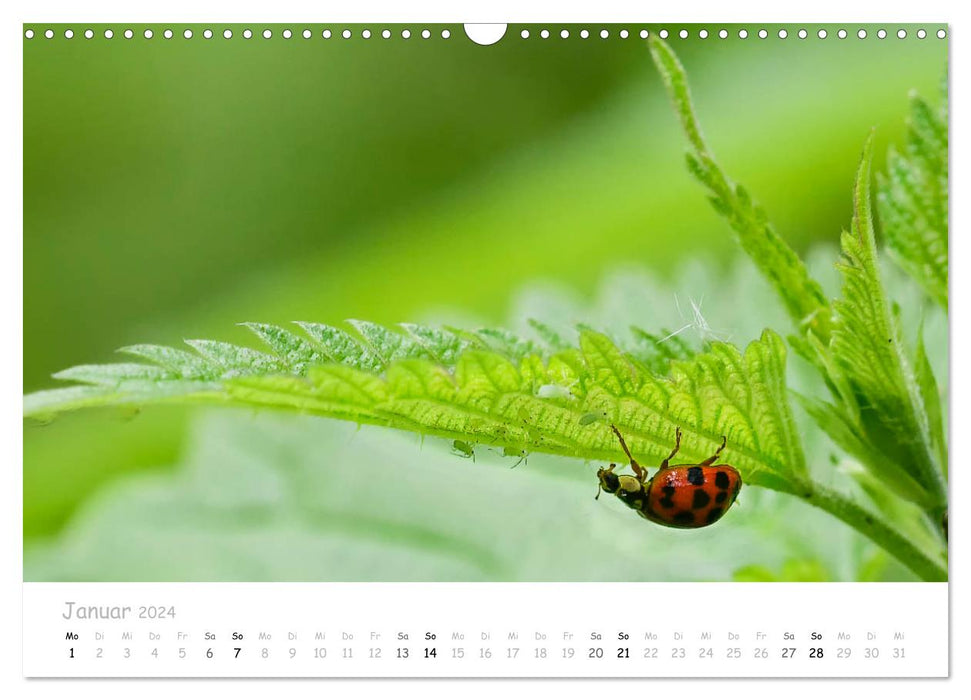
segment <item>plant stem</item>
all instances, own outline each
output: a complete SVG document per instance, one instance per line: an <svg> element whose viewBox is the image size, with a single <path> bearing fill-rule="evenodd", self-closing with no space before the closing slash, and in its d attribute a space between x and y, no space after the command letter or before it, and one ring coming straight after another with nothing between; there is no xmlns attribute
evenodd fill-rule
<svg viewBox="0 0 971 700"><path fill-rule="evenodd" d="M882 520L840 493L814 483L811 487L811 494L801 496L809 502L836 517L852 527L891 554L925 581L948 581L948 573L946 561L941 561L929 555L903 535Z"/></svg>

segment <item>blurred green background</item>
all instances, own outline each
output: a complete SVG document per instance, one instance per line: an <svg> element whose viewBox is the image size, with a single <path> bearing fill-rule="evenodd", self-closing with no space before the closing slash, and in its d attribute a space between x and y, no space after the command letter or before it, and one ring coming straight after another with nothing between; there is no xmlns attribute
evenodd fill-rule
<svg viewBox="0 0 971 700"><path fill-rule="evenodd" d="M651 25L613 26L606 41L591 24L591 38L559 38L560 25L510 26L503 40L486 48L470 42L459 25L411 25L411 39L380 39L378 25L366 41L352 25L353 39L321 38L322 25L292 25L294 38L260 36L265 25L213 25L215 37L181 38L186 25L151 25L155 38L143 38L144 25L113 25L114 39L81 35L89 25L53 25L57 38L43 38L44 24L24 46L24 391L54 386L50 374L71 365L112 361L116 347L139 342L174 344L196 336L251 343L235 322L365 319L386 323L430 319L507 324L521 289L542 280L556 283L584 304L602 295L603 279L620 265L644 267L659 284L673 281L686 261L696 261L715 276L732 268L737 254L732 239L684 168L682 137L639 31ZM748 39L696 38L671 40L688 70L705 133L724 167L765 205L781 233L802 252L818 241L833 243L850 216L850 185L865 135L876 126L877 154L901 140L910 89L936 100L946 69L947 45L927 26L929 38L868 37L816 39L817 26L807 25L811 38L779 40L775 26L763 41L750 26ZM24 426L24 498L25 578L166 578L159 570L99 567L64 566L65 549L107 492L132 487L132 478L182 479L200 441L218 456L199 425L216 425L216 434L239 435L229 412L197 418L186 409L154 408L139 412L97 411ZM212 570L174 566L172 577L294 576L292 568L234 568ZM297 442L324 451L343 429L317 420ZM366 431L384 449L402 438ZM246 480L243 468L206 478ZM494 567L490 576L540 576ZM331 512L328 522L340 531L342 520ZM476 577L461 569L442 577Z"/></svg>

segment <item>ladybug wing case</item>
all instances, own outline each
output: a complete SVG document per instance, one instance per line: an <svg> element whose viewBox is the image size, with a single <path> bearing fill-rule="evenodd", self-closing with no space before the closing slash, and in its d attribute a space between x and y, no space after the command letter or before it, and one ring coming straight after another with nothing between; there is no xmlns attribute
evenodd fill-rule
<svg viewBox="0 0 971 700"><path fill-rule="evenodd" d="M702 527L717 522L734 502L741 485L741 477L736 469L728 465L699 466L695 465L675 465L659 471L650 482L643 514L648 519L671 527L688 528Z"/></svg>

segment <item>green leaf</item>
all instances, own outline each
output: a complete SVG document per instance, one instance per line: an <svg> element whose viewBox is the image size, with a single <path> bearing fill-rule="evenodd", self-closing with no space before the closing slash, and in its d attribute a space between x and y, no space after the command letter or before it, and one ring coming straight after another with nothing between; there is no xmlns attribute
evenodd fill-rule
<svg viewBox="0 0 971 700"><path fill-rule="evenodd" d="M359 367L369 370L380 371L384 365L380 358L343 330L322 324L297 322L317 346L331 361Z"/></svg>
<svg viewBox="0 0 971 700"><path fill-rule="evenodd" d="M666 331L663 336L655 335L637 327L631 327L631 332L634 338L636 348L633 354L642 363L648 367L655 373L662 374L667 372L673 360L682 360L690 358L694 352L683 339Z"/></svg>
<svg viewBox="0 0 971 700"><path fill-rule="evenodd" d="M199 356L186 351L158 345L141 344L122 348L118 351L156 364L186 379L218 379L220 375L218 369L212 366Z"/></svg>
<svg viewBox="0 0 971 700"><path fill-rule="evenodd" d="M928 552L938 552L941 557L945 556L945 546L932 530L928 528L928 523L921 509L912 502L899 498L889 489L885 480L877 477L869 470L858 464L850 462L841 465L840 470L854 479L881 513L891 522L896 523L897 527L912 541Z"/></svg>
<svg viewBox="0 0 971 700"><path fill-rule="evenodd" d="M919 482L900 464L887 460L884 453L869 443L859 423L844 412L843 406L797 394L795 396L808 415L826 432L837 446L867 465L879 465L879 472L881 481L892 488L902 498L923 508L933 508L936 501Z"/></svg>
<svg viewBox="0 0 971 700"><path fill-rule="evenodd" d="M296 373L301 374L305 372L308 366L327 362L326 356L314 349L311 343L305 339L285 329L273 325L257 323L244 323L243 325L256 334L274 353L288 369Z"/></svg>
<svg viewBox="0 0 971 700"><path fill-rule="evenodd" d="M887 172L878 178L878 211L888 247L895 261L922 286L926 293L946 310L948 306L948 152L947 95L945 86L941 108L936 111L916 94L912 94L907 139L903 153L890 149L887 161Z"/></svg>
<svg viewBox="0 0 971 700"><path fill-rule="evenodd" d="M622 454L608 424L616 423L645 463L659 462L670 450L676 426L684 430L683 457L699 461L713 453L723 434L729 438L726 453L749 483L798 492L807 476L805 462L786 396L784 343L769 330L743 352L726 343L712 343L708 352L692 355L681 345L666 353L667 373L656 373L601 332L581 330L578 346L548 357L532 343L505 331L483 330L476 334L488 347L471 345L453 332L408 326L408 336L374 324L353 323L365 339L360 341L338 329L304 323L309 339L270 325L247 324L268 346L272 354L214 341L190 341L198 356L154 347L141 355L156 363L75 367L57 376L95 384L94 391L69 388L26 396L25 415L47 415L86 406L181 400L214 402L293 410L509 448L516 452L542 452L596 459L619 459ZM186 380L180 368L189 368L192 374L219 379ZM582 420L589 413L605 417L595 422Z"/></svg>
<svg viewBox="0 0 971 700"><path fill-rule="evenodd" d="M770 568L760 565L750 565L737 569L733 574L733 580L739 582L820 582L832 580L832 576L820 561L813 559L799 559L793 558L785 561L781 568L781 572L777 575Z"/></svg>
<svg viewBox="0 0 971 700"><path fill-rule="evenodd" d="M944 398L941 393L927 354L924 337L924 326L921 322L917 335L917 345L915 361L916 380L918 384L922 401L927 413L932 444L936 450L939 463L942 467L946 479L948 472L948 463L947 446L942 409Z"/></svg>
<svg viewBox="0 0 971 700"><path fill-rule="evenodd" d="M869 195L872 138L867 141L857 175L854 193L854 214L850 232L844 232L841 239L843 256L838 266L842 276L842 298L833 304L836 316L830 349L838 373L851 387L855 404L853 412L859 419L855 427L870 451L877 450L882 459L864 461L869 467L905 471L919 484L937 509L946 507L946 488L943 475L943 465L938 464L925 401L907 356L900 329L891 316L879 270ZM900 496L913 499L913 495L903 490Z"/></svg>
<svg viewBox="0 0 971 700"><path fill-rule="evenodd" d="M741 246L776 290L797 328L810 330L828 341L830 312L828 302L819 284L811 278L803 262L768 222L765 212L752 199L745 189L731 181L716 162L703 136L693 105L685 71L677 57L666 43L652 36L648 44L692 149L688 156L688 169L709 191L712 205L729 223Z"/></svg>
<svg viewBox="0 0 971 700"><path fill-rule="evenodd" d="M569 345L555 329L544 323L535 319L529 319L528 324L537 334L551 351L555 352L567 349Z"/></svg>

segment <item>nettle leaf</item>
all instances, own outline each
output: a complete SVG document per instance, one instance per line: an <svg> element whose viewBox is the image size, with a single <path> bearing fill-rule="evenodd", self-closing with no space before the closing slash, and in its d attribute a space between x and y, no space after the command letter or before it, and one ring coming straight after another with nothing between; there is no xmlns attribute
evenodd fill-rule
<svg viewBox="0 0 971 700"><path fill-rule="evenodd" d="M948 467L947 445L942 408L944 401L928 357L924 336L924 327L922 322L918 330L918 338L915 361L916 380L918 384L922 401L927 413L932 443L937 452L937 458L944 471L945 478L947 477Z"/></svg>
<svg viewBox="0 0 971 700"><path fill-rule="evenodd" d="M652 37L648 41L649 48L671 98L692 150L687 155L688 168L695 178L709 190L711 204L727 221L736 235L741 246L775 288L797 328L810 330L828 340L830 314L828 302L821 287L809 274L804 263L790 246L777 233L764 212L743 187L732 182L717 163L704 138L694 108L684 68L673 51L662 40Z"/></svg>
<svg viewBox="0 0 971 700"><path fill-rule="evenodd" d="M924 512L918 527L937 522L946 510L946 452L939 401L932 406L937 390L923 346L918 347L916 377L903 345L899 319L891 316L878 268L869 198L870 142L857 178L852 231L843 235L842 300L830 305L818 282L810 276L804 263L771 227L765 213L742 187L732 182L719 167L705 141L695 113L684 70L671 48L652 36L648 44L691 147L688 157L688 170L708 189L713 206L737 234L739 243L774 288L799 332L789 337L792 348L810 362L834 397L834 404L798 395L806 411L837 445L859 460L902 499L919 505ZM896 245L905 260L920 275L941 281L936 290L946 296L946 122L915 101L907 160L891 158L892 172L886 192L887 207L894 220ZM867 534L927 579L946 578L946 552L925 550L895 526L815 482L802 496ZM877 504L885 514L913 516L913 508L886 509ZM931 535L943 542L943 528Z"/></svg>
<svg viewBox="0 0 971 700"><path fill-rule="evenodd" d="M869 194L872 145L871 138L866 145L856 180L852 228L841 237L843 257L838 266L843 282L842 298L833 304L836 316L830 349L840 381L851 387L852 418L850 427L871 453L879 452L882 471L901 496L930 507L945 507L946 489L943 478L943 465L938 464L930 418L925 401L931 390L922 391L911 365L899 326L892 317L879 271ZM915 491L913 481L920 486Z"/></svg>
<svg viewBox="0 0 971 700"><path fill-rule="evenodd" d="M742 352L727 343L711 343L707 352L693 354L685 343L654 343L667 371L660 373L639 358L654 335L637 332L639 352L626 352L605 334L588 329L580 330L577 346L552 352L508 332L489 328L472 334L477 344L453 331L407 326L404 332L360 321L351 323L361 337L326 326L301 323L307 338L278 327L262 324L246 324L268 346L268 353L216 341L190 341L195 353L140 345L137 354L153 363L75 367L56 376L88 385L31 394L25 398L25 415L42 417L85 406L180 401L203 401L293 410L507 448L515 454L541 452L604 460L620 458L620 449L608 425L615 422L645 463L658 462L670 451L676 426L685 433L681 457L699 461L713 453L723 435L728 437L726 455L749 482L793 492L803 489L807 469L786 396L784 343L769 330Z"/></svg>
<svg viewBox="0 0 971 700"><path fill-rule="evenodd" d="M927 294L946 310L948 306L948 147L946 84L941 107L936 111L915 93L910 97L911 106L906 144L901 154L892 148L887 156L887 173L878 177L878 211L888 247L894 260L923 287Z"/></svg>

